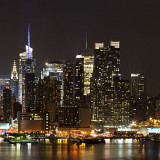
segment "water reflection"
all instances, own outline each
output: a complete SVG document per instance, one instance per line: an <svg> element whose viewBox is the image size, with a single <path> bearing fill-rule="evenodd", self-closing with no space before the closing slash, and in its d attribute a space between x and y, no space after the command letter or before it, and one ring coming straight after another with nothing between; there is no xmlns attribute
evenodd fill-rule
<svg viewBox="0 0 160 160"><path fill-rule="evenodd" d="M28 150L28 156L31 156L31 143L29 143L27 144Z"/></svg>
<svg viewBox="0 0 160 160"><path fill-rule="evenodd" d="M0 159L6 160L13 159L19 160L23 159L36 160L41 160L48 159L46 160L59 159L81 160L83 159L90 160L90 159L94 160L101 159L144 159L153 160L160 159L159 149L159 143L149 142L142 142L136 141L132 139L117 139L113 140L107 139L105 140L106 144L96 144L92 145L83 143L80 145L67 143L67 140L58 140L54 143L50 143L49 141L41 141L37 144L20 144L12 145L0 139Z"/></svg>

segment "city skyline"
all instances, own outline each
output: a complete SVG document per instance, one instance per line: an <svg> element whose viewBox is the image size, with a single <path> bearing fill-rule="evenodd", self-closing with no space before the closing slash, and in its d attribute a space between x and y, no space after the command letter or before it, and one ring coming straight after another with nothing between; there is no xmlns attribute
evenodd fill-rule
<svg viewBox="0 0 160 160"><path fill-rule="evenodd" d="M151 0L136 0L132 1L124 0L85 0L78 1L72 0L68 1L40 0L18 0L14 1L9 0L0 2L0 114L0 159L24 159L37 160L52 159L67 159L71 160L80 159L152 159L160 159L160 117L160 76L159 71L160 65L159 61L160 57L159 49L160 21L160 1L155 2Z"/></svg>
<svg viewBox="0 0 160 160"><path fill-rule="evenodd" d="M39 74L42 69L42 66L47 59L70 59L74 60L77 52L77 48L81 49L85 48L86 26L87 24L88 46L89 48L94 47L94 42L104 42L109 44L109 40L120 40L121 44L121 69L123 77L130 77L130 73L143 73L147 79L147 90L150 95L157 95L160 90L160 83L159 85L160 75L157 74L159 66L158 61L159 57L158 48L158 23L156 19L158 19L158 8L153 5L151 1L148 0L143 2L139 2L135 1L130 4L129 2L121 2L117 1L113 2L82 2L64 2L60 9L56 7L60 5L58 1L54 3L50 1L45 3L41 1L11 2L9 6L3 1L1 11L2 15L1 20L2 23L0 27L1 33L0 43L5 45L0 46L0 53L3 53L0 68L0 74L9 74L11 69L12 65L14 59L18 60L18 54L24 50L24 47L27 43L27 28L29 23L31 26L31 46L34 50L35 59L37 59L37 65L36 69ZM156 27L151 24L157 24ZM40 12L42 8L44 12ZM150 62L154 60L154 64ZM99 7L97 8L97 3Z"/></svg>

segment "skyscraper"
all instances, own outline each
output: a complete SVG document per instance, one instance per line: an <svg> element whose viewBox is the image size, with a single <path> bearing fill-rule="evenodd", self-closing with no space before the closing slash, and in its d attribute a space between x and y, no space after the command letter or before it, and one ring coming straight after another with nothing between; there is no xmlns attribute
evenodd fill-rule
<svg viewBox="0 0 160 160"><path fill-rule="evenodd" d="M84 62L83 57L82 55L78 55L76 56L75 69L75 105L78 106L83 104L84 102L84 93L83 95L84 91Z"/></svg>
<svg viewBox="0 0 160 160"><path fill-rule="evenodd" d="M33 50L30 46L30 26L28 26L28 45L26 45L26 51L22 53L19 54L19 94L18 92L19 96L19 101L21 105L22 103L23 111L25 110L25 88L24 84L25 80L25 74L28 73L34 73L35 71L35 59L33 57Z"/></svg>
<svg viewBox="0 0 160 160"><path fill-rule="evenodd" d="M90 99L90 84L93 71L94 57L94 50L92 49L86 49L81 52L76 56L75 69L75 101L76 105L79 105L85 103L85 100L87 103L87 99Z"/></svg>
<svg viewBox="0 0 160 160"><path fill-rule="evenodd" d="M41 79L45 79L43 78L50 76L51 79L54 80L59 81L61 84L61 101L60 105L62 106L63 105L63 101L64 89L63 90L64 85L63 82L64 84L63 78L64 74L63 76L63 68L64 62L59 60L48 60L45 64L41 73Z"/></svg>
<svg viewBox="0 0 160 160"><path fill-rule="evenodd" d="M14 60L13 66L11 74L10 87L11 85L12 94L15 95L16 99L18 99L18 74L17 70L16 61Z"/></svg>
<svg viewBox="0 0 160 160"><path fill-rule="evenodd" d="M11 76L9 75L0 75L0 94L4 93L3 92L4 87L6 86L10 87L10 82Z"/></svg>
<svg viewBox="0 0 160 160"><path fill-rule="evenodd" d="M122 81L121 76L113 76L113 80L112 91L113 89L112 95L113 93L112 99L110 99L111 105L110 110L111 114L107 117L106 118L106 124L113 126L120 127L125 127L129 125L129 116L130 98L130 87L129 80L123 80ZM109 106L108 104L107 106Z"/></svg>
<svg viewBox="0 0 160 160"><path fill-rule="evenodd" d="M135 98L133 99L138 99L142 97L144 95L146 95L146 80L143 74L133 74L132 72L131 77L131 96Z"/></svg>
<svg viewBox="0 0 160 160"><path fill-rule="evenodd" d="M70 105L74 105L74 68L73 70L74 66L74 63L70 61L66 61L65 60L63 69L64 77L64 91L63 104L64 106L68 105L66 106Z"/></svg>
<svg viewBox="0 0 160 160"><path fill-rule="evenodd" d="M81 52L82 57L83 55L84 67L83 65L84 69L84 93L82 94L86 95L90 95L90 80L92 76L93 71L94 57L94 50L92 49L87 49Z"/></svg>
<svg viewBox="0 0 160 160"><path fill-rule="evenodd" d="M106 89L105 85L107 78L107 71L108 67L107 62L107 48L104 47L104 43L95 43L94 59L93 76L91 82L91 99L92 115L92 119L98 123L100 122L104 122L105 121L104 117L105 101L105 93Z"/></svg>
<svg viewBox="0 0 160 160"><path fill-rule="evenodd" d="M129 124L129 113L128 109L129 109L128 85L127 81L121 80L120 67L120 42L118 41L110 41L110 45L106 47L104 47L104 43L95 43L94 62L93 72L93 76L91 80L91 99L92 117L93 121L102 125L117 126L122 125L120 126L125 126ZM128 95L126 99L123 97L123 93Z"/></svg>
<svg viewBox="0 0 160 160"><path fill-rule="evenodd" d="M45 111L49 112L50 115L49 120L50 124L53 124L56 120L57 109L60 107L61 99L61 82L57 80L52 80L54 79L50 76L46 76L48 77L44 77L43 82L43 100L42 98L43 102L43 111Z"/></svg>
<svg viewBox="0 0 160 160"><path fill-rule="evenodd" d="M3 94L3 119L4 121L9 122L10 119L12 114L11 105L11 89L7 86L8 87L4 87Z"/></svg>
<svg viewBox="0 0 160 160"><path fill-rule="evenodd" d="M36 106L36 89L35 74L33 73L26 73L25 78L25 102L26 112L35 112L37 111Z"/></svg>
<svg viewBox="0 0 160 160"><path fill-rule="evenodd" d="M131 77L131 111L130 109L131 115L131 120L138 121L145 120L146 116L147 108L147 104L146 87L146 79L144 75L142 74L133 74L132 72Z"/></svg>
<svg viewBox="0 0 160 160"><path fill-rule="evenodd" d="M44 97L45 99L44 94L44 80L40 79L39 80L36 86L36 104L37 112L43 112L44 110Z"/></svg>

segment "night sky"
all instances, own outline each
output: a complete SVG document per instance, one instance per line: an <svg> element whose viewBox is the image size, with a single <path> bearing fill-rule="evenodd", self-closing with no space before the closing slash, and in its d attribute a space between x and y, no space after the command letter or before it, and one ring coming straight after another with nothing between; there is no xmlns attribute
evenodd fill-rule
<svg viewBox="0 0 160 160"><path fill-rule="evenodd" d="M95 42L104 42L108 44L110 40L120 40L121 44L121 68L122 76L125 78L129 77L130 73L144 73L147 78L147 90L150 95L157 95L160 91L160 31L160 1L146 0L105 0L103 1L99 0L95 1L69 0L23 0L0 0L0 52L1 56L0 61L0 74L10 74L14 58L18 61L18 53L25 51L25 46L27 43L27 25L30 24L31 28L31 46L34 50L34 56L37 62L37 73L39 73L45 60L50 59L70 59L74 60L76 54L77 48L82 49L85 47L85 27L87 24L88 32L88 41L89 47L93 47Z"/></svg>

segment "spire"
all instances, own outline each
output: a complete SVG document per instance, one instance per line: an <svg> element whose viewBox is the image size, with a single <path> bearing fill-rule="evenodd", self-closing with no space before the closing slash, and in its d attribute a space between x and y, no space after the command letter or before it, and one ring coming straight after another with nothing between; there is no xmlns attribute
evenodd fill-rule
<svg viewBox="0 0 160 160"><path fill-rule="evenodd" d="M86 51L88 47L88 43L87 34L87 24L86 27Z"/></svg>
<svg viewBox="0 0 160 160"><path fill-rule="evenodd" d="M15 80L18 79L18 74L16 65L16 61L14 60L13 66L11 74L11 79Z"/></svg>
<svg viewBox="0 0 160 160"><path fill-rule="evenodd" d="M28 26L28 48L27 57L30 58L30 23Z"/></svg>

